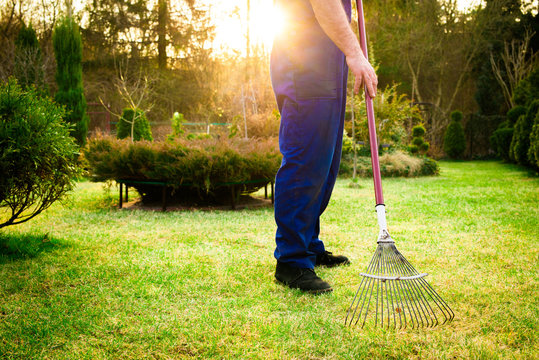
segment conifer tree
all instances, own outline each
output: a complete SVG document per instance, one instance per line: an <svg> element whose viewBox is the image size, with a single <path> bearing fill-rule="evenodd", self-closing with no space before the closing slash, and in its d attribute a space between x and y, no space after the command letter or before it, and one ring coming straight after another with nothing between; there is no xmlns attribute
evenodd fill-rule
<svg viewBox="0 0 539 360"><path fill-rule="evenodd" d="M28 27L23 23L15 41L14 74L17 79L20 86L24 88L34 85L41 93L46 94L47 92L44 78L42 54L39 42L37 38L36 33L31 24Z"/></svg>
<svg viewBox="0 0 539 360"><path fill-rule="evenodd" d="M71 132L79 144L83 145L86 141L89 119L86 113L86 100L83 93L82 72L82 41L78 26L71 17L66 17L60 20L53 33L53 43L57 65L56 80L58 87L58 91L55 96L55 101L60 104L65 105L68 113L66 117L66 121L75 125Z"/></svg>

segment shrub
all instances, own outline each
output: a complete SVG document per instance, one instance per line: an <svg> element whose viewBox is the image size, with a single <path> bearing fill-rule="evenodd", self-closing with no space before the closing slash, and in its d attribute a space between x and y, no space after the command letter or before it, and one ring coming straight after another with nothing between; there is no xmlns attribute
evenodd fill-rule
<svg viewBox="0 0 539 360"><path fill-rule="evenodd" d="M518 105L508 111L506 115L507 119L509 123L504 126L500 124L499 128L508 127L513 127L517 121L520 116L526 114L527 110L526 106Z"/></svg>
<svg viewBox="0 0 539 360"><path fill-rule="evenodd" d="M247 133L250 138L266 138L279 136L280 114L275 108L273 110L257 114L253 114L247 117ZM245 137L245 122L243 116L236 116L232 119L232 123L229 129L229 137Z"/></svg>
<svg viewBox="0 0 539 360"><path fill-rule="evenodd" d="M526 77L519 82L515 88L513 92L513 99L514 103L518 105L522 105L528 107L534 100L539 99L539 67L533 71Z"/></svg>
<svg viewBox="0 0 539 360"><path fill-rule="evenodd" d="M144 140L153 141L151 129L149 122L146 117L145 113L140 109L133 110L132 108L125 108L122 113L122 116L119 121L117 125L117 138L120 139L128 138L128 137L134 141Z"/></svg>
<svg viewBox="0 0 539 360"><path fill-rule="evenodd" d="M117 140L109 137L91 139L84 151L84 155L90 165L91 172L98 181L125 179L144 181L163 181L169 183L180 198L184 197L189 199L196 198L206 201L215 201L227 190L227 183L242 183L264 179L273 179L281 163L281 158L275 138L256 141L240 139L177 139L173 141L159 142L140 141L135 143L125 140ZM143 201L151 201L154 194L151 188L141 185L136 187L143 197ZM242 189L247 192L256 190L263 184L247 184Z"/></svg>
<svg viewBox="0 0 539 360"><path fill-rule="evenodd" d="M70 129L72 134L76 139L78 143L82 145L86 142L89 120L86 110L87 106L83 92L82 73L82 41L78 26L72 18L63 18L58 23L53 34L53 44L57 64L56 79L58 86L58 90L55 96L55 101L59 104L65 105L68 111L65 118L67 122L76 125Z"/></svg>
<svg viewBox="0 0 539 360"><path fill-rule="evenodd" d="M528 165L528 151L530 147L530 136L536 115L539 110L539 99L532 102L528 108L526 114L519 117L514 127L514 131L510 147L510 151L509 155L511 159L522 165Z"/></svg>
<svg viewBox="0 0 539 360"><path fill-rule="evenodd" d="M178 112L175 112L171 120L172 129L172 133L173 134L169 135L169 139L173 139L176 137L183 135L185 132L183 125L186 121L183 114Z"/></svg>
<svg viewBox="0 0 539 360"><path fill-rule="evenodd" d="M444 136L444 151L449 157L454 159L462 157L466 148L466 142L465 135L463 127L461 123L463 116L462 112L456 110L451 113L451 121L446 130Z"/></svg>
<svg viewBox="0 0 539 360"><path fill-rule="evenodd" d="M497 156L506 161L510 161L509 152L514 130L512 127L506 127L508 122L505 122L500 125L505 127L498 128L493 134L490 138L491 146L494 151L496 151Z"/></svg>
<svg viewBox="0 0 539 360"><path fill-rule="evenodd" d="M66 194L73 186L73 179L80 173L76 163L76 153L78 149L73 138L69 134L69 127L63 122L64 111L49 98L38 96L35 89L23 90L12 77L8 82L0 85L0 175L0 206L10 210L1 212L0 227L17 224L30 220Z"/></svg>
<svg viewBox="0 0 539 360"><path fill-rule="evenodd" d="M392 149L405 150L408 136L405 126L410 120L414 123L421 122L421 114L417 105L410 106L410 100L403 94L398 94L397 89L398 83L379 90L377 95L373 101L378 141L379 145L384 144L389 144ZM356 114L355 121L356 139L365 143L365 148L370 150L366 110L364 101L358 100L354 101ZM347 128L348 133L352 134L349 124Z"/></svg>
<svg viewBox="0 0 539 360"><path fill-rule="evenodd" d="M528 161L536 167L539 167L539 111L535 117L533 126L532 131L530 135L530 147L528 153Z"/></svg>
<svg viewBox="0 0 539 360"><path fill-rule="evenodd" d="M412 143L408 148L411 153L415 154L419 153L424 154L429 150L430 144L424 140L423 136L425 135L426 131L423 125L419 124L414 126L412 130Z"/></svg>
<svg viewBox="0 0 539 360"><path fill-rule="evenodd" d="M411 156L401 151L396 151L391 153L385 153L379 157L380 165L380 170L383 177L408 177L432 175L436 175L440 172L437 162L427 157L419 157ZM372 176L371 158L366 156L360 156L357 161L357 172L359 176L368 177ZM339 172L339 176L348 176L352 174L352 157L348 155L343 158Z"/></svg>

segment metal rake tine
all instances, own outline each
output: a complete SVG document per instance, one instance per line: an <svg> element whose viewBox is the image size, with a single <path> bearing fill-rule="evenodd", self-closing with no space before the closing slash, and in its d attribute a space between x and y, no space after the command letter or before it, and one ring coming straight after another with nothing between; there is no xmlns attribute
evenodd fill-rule
<svg viewBox="0 0 539 360"><path fill-rule="evenodd" d="M442 324L443 324L447 321L447 317L444 311L440 305L435 301L435 299L439 300L446 311L450 314L449 316L450 322L454 317L454 313L452 310L436 291L432 288L430 284L424 279L420 279L423 284L426 285L425 289L427 290L428 288L430 294L434 301L440 309L440 310L444 315L445 319L446 318ZM407 259L403 257L405 264L409 268L413 269L415 272L415 268L412 265Z"/></svg>
<svg viewBox="0 0 539 360"><path fill-rule="evenodd" d="M410 317L413 323L413 318L414 316L418 327L423 327L423 319L420 312L415 300L415 294L409 285L406 281L402 281L403 287L407 296L409 304L409 311L414 315ZM401 273L406 274L406 270L402 263L402 257L398 251L396 251L395 255L398 261L396 263L397 268ZM418 317L419 314L419 319Z"/></svg>
<svg viewBox="0 0 539 360"><path fill-rule="evenodd" d="M369 293L369 299L367 304L367 308L366 308L363 322L361 326L363 328L366 322L372 296L373 290L374 290L375 280L371 278L372 280L369 284L372 282L371 290ZM378 246L376 252L377 256L375 262L373 262L373 267L370 268L371 272L375 269L373 268L378 268L379 260L381 258L382 252L380 246ZM361 311L363 309L363 305L362 304L362 308ZM358 320L359 322L359 318L358 316Z"/></svg>
<svg viewBox="0 0 539 360"><path fill-rule="evenodd" d="M398 297L397 305L397 309L401 309L397 312L399 316L399 329L403 328L402 327L402 321L401 312L403 312L404 306L403 308L401 296L399 289L400 287L400 282L398 281L394 281L396 282L392 282L394 293L399 296ZM391 272L396 275L398 271L395 271L395 263L394 259L392 260L390 264ZM396 329L395 309L394 312L394 319L395 327ZM406 326L406 317L405 319L405 328Z"/></svg>
<svg viewBox="0 0 539 360"><path fill-rule="evenodd" d="M411 289L414 294L414 298L417 302L416 303L418 308L420 312L419 311L420 318L425 318L426 327L429 327L434 324L430 315L429 310L430 305L429 305L427 300L424 297L420 289L416 284L415 280L412 280L409 284ZM409 264L402 254L399 255L403 259L402 263L406 269L407 262ZM411 266L407 268L414 273L419 273Z"/></svg>
<svg viewBox="0 0 539 360"><path fill-rule="evenodd" d="M352 323L360 303L361 301L362 305L356 321L353 325L357 325L361 317L361 313L362 313L366 298L367 292L366 292L371 283L372 277L368 281L364 281L365 277L364 276L361 282L355 297L349 310L349 312L357 298L357 304L350 320L350 326ZM379 253L379 249L377 248L368 266L367 271L368 272L372 269L376 262L376 258L378 258L380 254ZM361 285L365 283L365 286L362 291L360 296L358 298L357 296L361 288ZM370 305L370 296L372 296L372 291L369 297L369 303ZM366 311L367 313L369 305L368 305ZM365 297L362 296L365 292ZM362 326L363 327L364 323Z"/></svg>
<svg viewBox="0 0 539 360"><path fill-rule="evenodd" d="M404 282L399 281L399 285L401 286L402 294L406 304L413 330L415 328L414 317L419 326L419 321L413 307L413 304L408 287ZM393 255L395 267L398 273L407 273L402 271L400 264L400 260L398 256L398 251L395 246L395 251ZM405 324L406 322L406 316L405 318Z"/></svg>

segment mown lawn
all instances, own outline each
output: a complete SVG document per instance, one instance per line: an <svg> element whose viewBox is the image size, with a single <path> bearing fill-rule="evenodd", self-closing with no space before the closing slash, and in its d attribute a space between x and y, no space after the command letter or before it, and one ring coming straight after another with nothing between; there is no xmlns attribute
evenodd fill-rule
<svg viewBox="0 0 539 360"><path fill-rule="evenodd" d="M359 278L376 246L377 227L370 179L360 180L361 188L348 188L349 180L339 180L331 203L323 217L322 235L329 250L350 256L352 265L335 269L322 269L317 272L334 285L334 293L317 297L290 290L274 282L273 238L275 229L272 208L235 211L188 211L163 213L139 210L117 210L116 188L104 191L102 185L82 181L68 201L55 206L29 223L4 229L0 244L0 358L45 359L233 358L238 359L415 359L529 359L538 358L539 297L539 181L517 167L493 162L441 162L442 173L437 177L384 180L389 227L400 251L422 272L429 272L428 280L457 313L454 323L433 329L390 331L344 327L344 316L359 283Z"/></svg>

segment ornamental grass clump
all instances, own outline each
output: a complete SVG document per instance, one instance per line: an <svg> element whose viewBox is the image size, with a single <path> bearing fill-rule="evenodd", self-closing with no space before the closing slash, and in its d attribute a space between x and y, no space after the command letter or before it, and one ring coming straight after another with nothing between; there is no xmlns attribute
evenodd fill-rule
<svg viewBox="0 0 539 360"><path fill-rule="evenodd" d="M96 181L126 180L167 182L178 199L218 200L227 191L228 186L241 185L241 191L250 192L258 190L264 183L258 180L273 180L281 162L281 158L275 138L252 140L219 138L196 139L190 140L180 138L162 142L137 141L133 143L127 140L119 140L108 136L91 139L83 153L90 166L91 173ZM146 184L134 185L143 197L143 201L150 201L160 198L160 192L153 186Z"/></svg>
<svg viewBox="0 0 539 360"><path fill-rule="evenodd" d="M77 159L78 148L74 138L70 136L70 128L64 120L65 112L49 98L39 96L35 89L22 90L15 79L11 78L0 87L0 228L10 225L20 224L31 219L46 209L57 200L63 198L66 193L73 188L75 178L80 174Z"/></svg>

